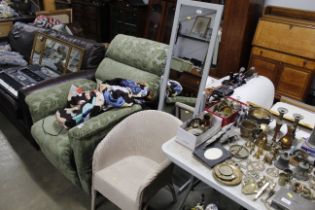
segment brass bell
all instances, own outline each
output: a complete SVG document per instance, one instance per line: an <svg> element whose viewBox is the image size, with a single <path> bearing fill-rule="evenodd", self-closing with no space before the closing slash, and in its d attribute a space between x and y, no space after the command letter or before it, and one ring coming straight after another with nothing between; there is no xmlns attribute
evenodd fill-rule
<svg viewBox="0 0 315 210"><path fill-rule="evenodd" d="M274 164L278 169L283 170L288 169L289 167L289 153L287 152L285 152L281 154L278 159Z"/></svg>

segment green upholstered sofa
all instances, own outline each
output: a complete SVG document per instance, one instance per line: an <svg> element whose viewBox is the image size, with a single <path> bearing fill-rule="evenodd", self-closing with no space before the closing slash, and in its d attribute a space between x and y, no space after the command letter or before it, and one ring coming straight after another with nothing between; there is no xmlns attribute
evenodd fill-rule
<svg viewBox="0 0 315 210"><path fill-rule="evenodd" d="M83 188L86 192L90 193L91 177L91 168L93 152L97 145L112 128L119 122L127 116L142 109L138 104L131 107L110 110L90 119L90 120L68 130L64 129L57 123L54 115L57 109L65 107L69 90L72 84L82 87L86 90L90 90L96 88L96 80L102 81L117 78L131 79L137 81L144 81L148 83L156 101L158 98L160 79L164 69L166 59L167 45L144 39L123 35L117 35L111 43L107 51L104 59L96 70L94 80L84 79L85 78L74 79L34 91L25 98L26 105L27 104L34 123L31 130L32 136L38 144L41 150L50 162L66 176L72 183Z"/></svg>

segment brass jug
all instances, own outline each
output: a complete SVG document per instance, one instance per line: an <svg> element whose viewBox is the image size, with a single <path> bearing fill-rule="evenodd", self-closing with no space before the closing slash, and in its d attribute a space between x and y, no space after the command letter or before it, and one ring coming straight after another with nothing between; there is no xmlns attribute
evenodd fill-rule
<svg viewBox="0 0 315 210"><path fill-rule="evenodd" d="M280 138L280 141L282 149L286 150L290 149L291 145L292 146L294 139L294 126L288 125L288 130L286 134L285 136L284 134L284 136Z"/></svg>

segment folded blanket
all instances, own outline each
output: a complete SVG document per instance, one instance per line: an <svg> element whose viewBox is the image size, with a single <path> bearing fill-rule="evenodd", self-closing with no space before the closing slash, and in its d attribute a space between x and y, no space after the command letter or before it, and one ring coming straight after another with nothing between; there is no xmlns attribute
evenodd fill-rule
<svg viewBox="0 0 315 210"><path fill-rule="evenodd" d="M100 84L98 88L92 91L87 91L85 92L80 88L73 85L72 86L68 95L68 102L66 108L58 110L56 113L56 117L59 122L66 128L71 128L81 123L86 121L92 117L112 108L119 108L132 106L134 104L138 104L142 105L146 102L151 100L150 91L148 85L144 83L140 83L130 80L122 79L118 78Z"/></svg>
<svg viewBox="0 0 315 210"><path fill-rule="evenodd" d="M6 51L0 50L0 63L1 67L3 65L22 66L26 66L28 64L26 60L24 60L23 56L20 54L14 51Z"/></svg>

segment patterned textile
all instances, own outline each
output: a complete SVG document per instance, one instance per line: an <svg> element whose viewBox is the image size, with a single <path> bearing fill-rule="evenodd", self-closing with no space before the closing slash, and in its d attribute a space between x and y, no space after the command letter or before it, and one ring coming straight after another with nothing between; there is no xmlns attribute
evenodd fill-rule
<svg viewBox="0 0 315 210"><path fill-rule="evenodd" d="M34 25L39 26L37 27L48 28L52 28L53 26L61 24L61 21L57 19L54 18L41 15L37 17L36 18L34 21Z"/></svg>
<svg viewBox="0 0 315 210"><path fill-rule="evenodd" d="M18 16L18 12L17 14L16 11L9 6L5 4L7 3L3 2L0 2L0 18L9 18L13 17Z"/></svg>
<svg viewBox="0 0 315 210"><path fill-rule="evenodd" d="M169 97L173 97L178 95L183 91L183 87L182 86L178 81L172 80L168 80L167 85L167 96Z"/></svg>
<svg viewBox="0 0 315 210"><path fill-rule="evenodd" d="M114 40L111 43L106 53L106 56L118 62L123 63L132 67L160 76L162 75L165 67L166 57L168 46L154 41L149 40L120 34L116 36Z"/></svg>
<svg viewBox="0 0 315 210"><path fill-rule="evenodd" d="M58 85L54 86L54 88L48 87L39 89L31 94L25 97L25 101L27 104L32 117L33 122L36 122L52 114L56 113L57 110L66 107L67 103L67 96L70 89L72 85L80 86L84 91L92 90L96 88L96 83L90 80L84 79L75 79L62 83Z"/></svg>
<svg viewBox="0 0 315 210"><path fill-rule="evenodd" d="M61 123L65 128L71 128L79 124L88 120L104 111L106 111L112 108L130 107L134 104L144 105L146 101L150 101L152 97L150 97L150 93L148 85L125 79L116 78L112 80L106 81L100 85L97 89L90 91L84 91L80 88L73 85L70 89L68 97L68 102L66 108L57 110L56 115L57 121Z"/></svg>

